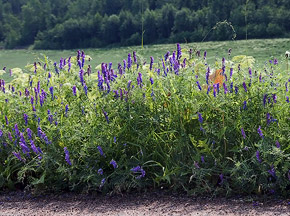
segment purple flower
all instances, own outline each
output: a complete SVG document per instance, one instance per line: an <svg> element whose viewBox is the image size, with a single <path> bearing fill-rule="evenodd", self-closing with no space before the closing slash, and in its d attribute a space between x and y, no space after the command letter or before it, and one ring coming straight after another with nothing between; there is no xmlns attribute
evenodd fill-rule
<svg viewBox="0 0 290 216"><path fill-rule="evenodd" d="M31 96L30 102L33 107L34 102L34 98L35 97Z"/></svg>
<svg viewBox="0 0 290 216"><path fill-rule="evenodd" d="M54 94L53 96L54 92L53 86L52 85L49 89L49 92L50 90L52 101L54 98Z"/></svg>
<svg viewBox="0 0 290 216"><path fill-rule="evenodd" d="M211 85L209 85L207 90L207 94L208 96L211 90Z"/></svg>
<svg viewBox="0 0 290 216"><path fill-rule="evenodd" d="M22 161L22 159L20 153L12 152L12 154L16 157L21 161Z"/></svg>
<svg viewBox="0 0 290 216"><path fill-rule="evenodd" d="M244 139L246 139L246 135L244 130L245 129L241 128L241 132Z"/></svg>
<svg viewBox="0 0 290 216"><path fill-rule="evenodd" d="M270 113L267 113L266 115L267 125L271 123L271 117Z"/></svg>
<svg viewBox="0 0 290 216"><path fill-rule="evenodd" d="M88 88L85 83L84 85L84 89L86 97L87 96Z"/></svg>
<svg viewBox="0 0 290 216"><path fill-rule="evenodd" d="M277 103L277 98L276 94L272 94L272 96L274 103Z"/></svg>
<svg viewBox="0 0 290 216"><path fill-rule="evenodd" d="M204 51L204 60L205 60L207 55L207 51Z"/></svg>
<svg viewBox="0 0 290 216"><path fill-rule="evenodd" d="M29 115L25 114L23 116L24 118L25 124L27 127L28 123L28 116Z"/></svg>
<svg viewBox="0 0 290 216"><path fill-rule="evenodd" d="M276 141L276 147L279 148L281 147L280 143L278 142L280 141Z"/></svg>
<svg viewBox="0 0 290 216"><path fill-rule="evenodd" d="M35 154L38 154L39 152L35 145L33 140L30 140L31 146L31 148Z"/></svg>
<svg viewBox="0 0 290 216"><path fill-rule="evenodd" d="M107 112L106 113L103 109L103 113L108 124L109 124L109 120Z"/></svg>
<svg viewBox="0 0 290 216"><path fill-rule="evenodd" d="M263 98L263 104L265 108L267 101L267 94L265 94Z"/></svg>
<svg viewBox="0 0 290 216"><path fill-rule="evenodd" d="M247 87L245 82L243 82L243 87L245 91L246 93L247 91Z"/></svg>
<svg viewBox="0 0 290 216"><path fill-rule="evenodd" d="M8 132L8 137L11 142L13 142L13 138L12 137L11 132Z"/></svg>
<svg viewBox="0 0 290 216"><path fill-rule="evenodd" d="M130 89L130 87L132 82L133 81L129 80L127 86L128 92Z"/></svg>
<svg viewBox="0 0 290 216"><path fill-rule="evenodd" d="M32 130L29 128L26 129L26 130L28 138L31 139L32 139Z"/></svg>
<svg viewBox="0 0 290 216"><path fill-rule="evenodd" d="M276 175L274 166L272 165L270 169L268 171L269 175L270 173L275 179L276 177Z"/></svg>
<svg viewBox="0 0 290 216"><path fill-rule="evenodd" d="M124 72L126 69L126 63L127 65L125 58L123 61L123 66Z"/></svg>
<svg viewBox="0 0 290 216"><path fill-rule="evenodd" d="M138 179L145 177L146 172L145 172L143 168L139 166L135 166L137 167L134 167L130 170L134 173L140 173L142 174L136 177Z"/></svg>
<svg viewBox="0 0 290 216"><path fill-rule="evenodd" d="M261 126L260 125L258 129L257 130L257 131L261 138L264 138L263 135L261 128Z"/></svg>
<svg viewBox="0 0 290 216"><path fill-rule="evenodd" d="M19 135L20 133L18 127L18 125L16 123L14 127L16 135Z"/></svg>
<svg viewBox="0 0 290 216"><path fill-rule="evenodd" d="M244 101L243 104L244 104L243 107L244 111L247 107L247 101Z"/></svg>
<svg viewBox="0 0 290 216"><path fill-rule="evenodd" d="M9 117L5 116L6 125L8 126L9 124L8 118Z"/></svg>
<svg viewBox="0 0 290 216"><path fill-rule="evenodd" d="M221 174L219 176L220 181L219 185L222 185L224 181L224 176L225 175Z"/></svg>
<svg viewBox="0 0 290 216"><path fill-rule="evenodd" d="M83 69L80 69L79 74L80 81L83 86L84 82L84 78L83 75L84 77L84 73Z"/></svg>
<svg viewBox="0 0 290 216"><path fill-rule="evenodd" d="M132 60L130 52L128 55L128 63L127 68L130 69L132 64Z"/></svg>
<svg viewBox="0 0 290 216"><path fill-rule="evenodd" d="M259 163L263 162L262 161L260 157L260 153L257 149L256 153L256 157Z"/></svg>
<svg viewBox="0 0 290 216"><path fill-rule="evenodd" d="M2 137L3 133L1 129L0 130L0 137Z"/></svg>
<svg viewBox="0 0 290 216"><path fill-rule="evenodd" d="M103 150L102 150L101 146L98 146L97 148L99 151L101 156L104 156Z"/></svg>
<svg viewBox="0 0 290 216"><path fill-rule="evenodd" d="M142 86L142 81L143 83L142 79L142 75L139 71L137 79L138 86L139 84L141 88Z"/></svg>
<svg viewBox="0 0 290 216"><path fill-rule="evenodd" d="M72 165L70 159L69 152L67 148L68 147L64 147L65 158L66 162L70 165Z"/></svg>
<svg viewBox="0 0 290 216"><path fill-rule="evenodd" d="M154 61L154 59L151 55L150 60L151 60L150 63L150 72L152 69Z"/></svg>
<svg viewBox="0 0 290 216"><path fill-rule="evenodd" d="M201 87L199 81L196 81L196 83L200 91L203 89Z"/></svg>
<svg viewBox="0 0 290 216"><path fill-rule="evenodd" d="M99 170L98 168L98 173L99 175L103 175L103 169L101 167Z"/></svg>
<svg viewBox="0 0 290 216"><path fill-rule="evenodd" d="M99 187L102 188L104 185L106 181L106 178L103 178L101 181L101 183Z"/></svg>
<svg viewBox="0 0 290 216"><path fill-rule="evenodd" d="M164 59L166 62L170 54L169 50L164 56Z"/></svg>
<svg viewBox="0 0 290 216"><path fill-rule="evenodd" d="M252 76L252 71L250 67L249 69L249 74L251 78Z"/></svg>
<svg viewBox="0 0 290 216"><path fill-rule="evenodd" d="M154 81L152 77L150 77L151 86L152 84L153 86Z"/></svg>
<svg viewBox="0 0 290 216"><path fill-rule="evenodd" d="M203 123L203 119L201 113L198 112L198 119L201 124Z"/></svg>
<svg viewBox="0 0 290 216"><path fill-rule="evenodd" d="M76 97L76 86L73 86L72 89L74 97L75 95Z"/></svg>
<svg viewBox="0 0 290 216"><path fill-rule="evenodd" d="M278 60L276 59L274 59L274 65L277 65L278 64Z"/></svg>
<svg viewBox="0 0 290 216"><path fill-rule="evenodd" d="M67 115L69 109L68 104L65 106L65 114Z"/></svg>
<svg viewBox="0 0 290 216"><path fill-rule="evenodd" d="M19 142L19 144L22 149L23 153L29 153L30 151L28 147L27 147L25 143L21 142Z"/></svg>
<svg viewBox="0 0 290 216"><path fill-rule="evenodd" d="M115 160L112 159L110 162L110 163L114 168L114 169L118 168L118 166Z"/></svg>
<svg viewBox="0 0 290 216"><path fill-rule="evenodd" d="M233 72L233 68L230 68L230 80L232 78Z"/></svg>
<svg viewBox="0 0 290 216"><path fill-rule="evenodd" d="M201 156L201 162L204 163L205 163L204 156Z"/></svg>
<svg viewBox="0 0 290 216"><path fill-rule="evenodd" d="M136 51L133 51L133 55L134 63L137 64L137 62Z"/></svg>
<svg viewBox="0 0 290 216"><path fill-rule="evenodd" d="M227 94L228 90L225 82L223 83L224 93L225 94Z"/></svg>
<svg viewBox="0 0 290 216"><path fill-rule="evenodd" d="M182 53L181 51L181 47L179 43L177 43L177 59L178 61L181 57Z"/></svg>
<svg viewBox="0 0 290 216"><path fill-rule="evenodd" d="M213 86L213 94L215 98L216 96L216 88L217 88L215 84Z"/></svg>
<svg viewBox="0 0 290 216"><path fill-rule="evenodd" d="M209 84L209 78L210 72L210 68L208 67L206 74L206 83Z"/></svg>
<svg viewBox="0 0 290 216"><path fill-rule="evenodd" d="M290 97L286 96L286 102L289 103L289 98Z"/></svg>

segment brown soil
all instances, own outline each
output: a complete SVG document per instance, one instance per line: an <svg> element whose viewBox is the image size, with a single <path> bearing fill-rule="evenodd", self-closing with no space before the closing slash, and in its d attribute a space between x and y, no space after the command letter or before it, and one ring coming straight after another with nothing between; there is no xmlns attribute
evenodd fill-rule
<svg viewBox="0 0 290 216"><path fill-rule="evenodd" d="M141 194L139 193L114 196L92 195L80 195L67 193L60 195L47 195L37 196L20 192L14 192L12 193L0 194L0 216L24 215L31 216L35 215L39 216L44 215L71 215L136 215L268 215L290 215L290 200L281 200L277 198L270 198L263 200L251 197L214 198L214 199L198 197L188 197L184 195L172 195L161 192L154 192Z"/></svg>

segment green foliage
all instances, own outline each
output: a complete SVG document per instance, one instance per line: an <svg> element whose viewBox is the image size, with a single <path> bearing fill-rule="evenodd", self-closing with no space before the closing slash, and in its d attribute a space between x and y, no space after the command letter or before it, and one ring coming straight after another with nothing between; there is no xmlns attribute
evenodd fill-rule
<svg viewBox="0 0 290 216"><path fill-rule="evenodd" d="M289 195L290 175L289 118L290 107L287 101L289 96L287 79L283 78L287 72L281 68L282 60L269 62L260 67L255 65L255 59L250 56L229 56L224 60L209 64L203 56L190 54L188 49L182 49L182 56L178 59L172 55L162 61L147 63L137 51L136 62L132 56L132 64L121 65L116 68L104 63L95 69L89 66L91 56L78 55L55 63L45 57L34 65L27 65L28 74L19 69L12 70L13 80L9 83L10 87L1 80L0 105L0 150L0 187L13 189L18 187L36 190L109 191L117 192L152 187L163 187L174 190L183 190L191 194L273 193ZM207 79L208 68L213 73L220 68L224 69L223 81L218 88L214 78ZM263 137L257 132L261 128ZM232 67L233 75L229 75ZM22 159L16 158L18 153ZM113 167L115 160L117 167ZM36 148L31 144L32 140Z"/></svg>
<svg viewBox="0 0 290 216"><path fill-rule="evenodd" d="M271 1L267 2L263 0L252 1L240 0L230 0L226 1L220 0L210 1L182 0L157 1L147 0L87 0L34 0L12 1L0 0L0 47L11 48L33 45L37 49L63 49L113 46L120 45L124 46L137 44L137 39L139 35L139 46L145 30L144 40L145 44L159 43L201 41L207 34L206 41L217 41L228 40L232 38L232 29L225 25L219 25L212 32L211 29L218 23L225 21L231 23L237 34L237 39L266 38L289 38L290 20L289 5L287 1ZM142 20L145 25L142 30ZM212 33L207 35L208 31Z"/></svg>

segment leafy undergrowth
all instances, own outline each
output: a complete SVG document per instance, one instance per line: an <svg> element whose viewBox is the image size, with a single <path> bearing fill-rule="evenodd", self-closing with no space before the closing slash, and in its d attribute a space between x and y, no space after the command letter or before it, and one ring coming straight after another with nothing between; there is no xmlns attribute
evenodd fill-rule
<svg viewBox="0 0 290 216"><path fill-rule="evenodd" d="M79 51L77 56L61 59L59 63L50 62L46 58L41 62L28 66L29 74L15 68L10 72L13 79L9 84L1 80L0 104L1 120L0 139L1 146L0 157L0 188L7 189L23 188L36 190L61 191L59 190L117 192L156 187L162 187L172 190L182 190L192 194L277 194L288 195L290 187L290 149L289 140L290 110L287 71L281 69L281 60L272 59L262 67L255 68L255 59L249 56L231 56L231 51L222 59L214 65L207 64L206 52L201 54L198 50L181 50L179 44L173 53L167 53L157 61L151 58L149 64L135 52L115 68L109 63L104 63L93 69L90 65L90 57Z"/></svg>

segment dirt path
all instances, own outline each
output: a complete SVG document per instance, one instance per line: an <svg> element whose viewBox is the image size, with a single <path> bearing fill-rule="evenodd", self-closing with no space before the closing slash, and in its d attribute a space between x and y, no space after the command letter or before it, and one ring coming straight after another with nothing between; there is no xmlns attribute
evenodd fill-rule
<svg viewBox="0 0 290 216"><path fill-rule="evenodd" d="M29 194L25 194L21 192L0 195L0 216L19 216L25 215L30 216L35 215L39 216L44 215L55 215L59 216L87 215L160 215L265 215L269 216L274 215L290 215L290 200L285 200L273 199L265 201L258 201L250 197L234 198L229 199L223 198L217 198L213 199L205 198L190 198L183 195L167 195L161 192L148 193L142 194L133 194L114 196L113 197L97 195L83 195L69 194L57 195L35 196Z"/></svg>

